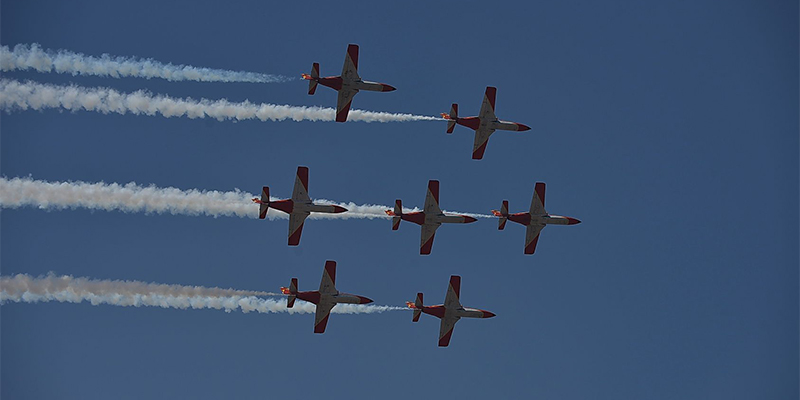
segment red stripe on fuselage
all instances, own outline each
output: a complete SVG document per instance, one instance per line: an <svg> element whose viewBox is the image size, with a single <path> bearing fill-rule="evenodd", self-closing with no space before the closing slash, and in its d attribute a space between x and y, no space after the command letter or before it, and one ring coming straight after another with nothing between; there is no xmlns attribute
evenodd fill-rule
<svg viewBox="0 0 800 400"><path fill-rule="evenodd" d="M508 219L516 223L518 223L526 226L530 225L531 220L531 216L530 213L516 213L508 216Z"/></svg>
<svg viewBox="0 0 800 400"><path fill-rule="evenodd" d="M297 298L314 304L318 304L320 300L320 293L317 291L305 291L303 292L299 292L296 294Z"/></svg>
<svg viewBox="0 0 800 400"><path fill-rule="evenodd" d="M275 201L273 201L269 203L270 207L284 212L288 214L292 213L293 209L293 200L289 199L285 200Z"/></svg>
<svg viewBox="0 0 800 400"><path fill-rule="evenodd" d="M410 213L404 213L400 216L402 220L405 220L419 225L423 225L425 220L425 216L424 212L414 212Z"/></svg>
<svg viewBox="0 0 800 400"><path fill-rule="evenodd" d="M440 319L444 317L446 311L443 305L439 305L435 306L423 306L421 309L422 312L426 314L434 316Z"/></svg>
<svg viewBox="0 0 800 400"><path fill-rule="evenodd" d="M464 118L457 118L456 121L457 124L467 127L473 130L477 130L479 128L480 124L480 118L478 117L466 117Z"/></svg>

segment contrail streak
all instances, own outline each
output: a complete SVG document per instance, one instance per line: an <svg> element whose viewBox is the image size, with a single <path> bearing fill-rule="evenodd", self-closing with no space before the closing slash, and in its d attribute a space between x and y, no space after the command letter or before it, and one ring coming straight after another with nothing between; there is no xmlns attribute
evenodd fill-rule
<svg viewBox="0 0 800 400"><path fill-rule="evenodd" d="M23 82L0 78L0 108L7 111L22 110L65 109L73 112L82 110L99 112L105 114L112 113L170 117L205 118L213 118L222 121L227 120L242 121L246 120L277 121L289 120L298 121L334 121L335 110L330 108L267 104L257 104L247 101L235 103L225 99L217 100L182 98L175 98L163 95L156 95L142 90L131 93L123 93L110 88L90 88L74 85L64 86L38 83L30 81ZM436 121L442 120L436 117L407 114L351 110L347 121L380 122Z"/></svg>
<svg viewBox="0 0 800 400"><path fill-rule="evenodd" d="M99 57L90 56L65 50L44 50L36 43L29 45L17 44L12 51L8 46L0 46L0 70L5 72L16 70L35 70L39 72L52 72L76 75L88 75L117 78L125 77L158 78L170 81L230 82L266 83L290 81L289 77L250 72L203 68L184 65L165 64L151 59L142 59L104 54Z"/></svg>
<svg viewBox="0 0 800 400"><path fill-rule="evenodd" d="M258 205L250 201L255 195L238 190L226 192L217 191L183 190L173 187L161 188L153 186L141 186L133 182L123 185L115 183L57 182L50 182L26 178L0 179L0 208L15 208L32 206L47 210L83 208L97 210L181 215L233 216L248 218L258 218ZM349 210L341 214L313 213L308 218L317 219L348 219L352 218L373 219L389 219L384 211L393 207L382 205L361 205L323 200L315 200L315 202L338 205ZM266 216L270 219L287 219L289 215L271 208ZM457 213L483 218L493 218L489 215ZM419 208L405 209L405 212L419 211ZM278 200L272 196L271 200Z"/></svg>
<svg viewBox="0 0 800 400"><path fill-rule="evenodd" d="M298 301L292 309L287 308L285 300L259 298L255 295L274 295L273 293L190 286L157 284L132 281L93 280L86 278L74 278L70 276L56 276L52 274L45 276L33 277L23 274L12 276L0 277L0 305L9 302L18 302L32 303L53 301L75 303L88 302L93 305L142 306L182 309L215 309L227 312L239 310L245 313L251 312L266 313L314 313L316 309L314 304ZM352 314L377 313L396 310L408 310L403 307L367 305L339 304L332 311L333 313Z"/></svg>

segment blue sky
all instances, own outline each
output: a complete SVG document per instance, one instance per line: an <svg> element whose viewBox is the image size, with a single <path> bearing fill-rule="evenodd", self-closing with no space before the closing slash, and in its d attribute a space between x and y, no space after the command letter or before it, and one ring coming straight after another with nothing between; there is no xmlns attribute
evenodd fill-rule
<svg viewBox="0 0 800 400"><path fill-rule="evenodd" d="M494 220L440 228L431 257L418 256L419 227L406 223L395 233L385 220L309 221L299 248L286 247L286 221L33 209L2 210L1 274L55 274L274 291L298 276L301 289L317 287L325 259L338 261L338 289L371 297L378 304L401 305L421 290L430 303L442 302L450 274L462 275L462 304L496 312L496 319L460 321L448 349L437 349L438 320L425 316L414 325L408 312L333 316L324 335L313 335L311 315L270 315L51 303L2 305L0 320L0 398L17 399L312 397L398 398L419 397L653 398L787 399L798 397L798 5L789 1L563 2L469 2L426 5L298 2L83 2L3 1L0 5L0 44L39 43L44 48L153 58L162 62L297 76L319 61L323 75L339 74L348 42L361 45L360 76L396 86L395 93L359 93L353 108L436 116L457 101L462 115L476 115L486 85L497 86L497 116L533 127L525 133L495 133L481 162L470 160L472 132L462 127L447 136L444 122L359 123L220 121L56 111L3 113L0 117L0 172L7 177L27 176L50 181L83 180L254 192L268 184L275 196L289 196L297 165L309 165L311 196L358 203L422 205L428 179L441 180L441 204L444 209L486 213L508 198L512 212L527 210L536 180L548 183L547 211L582 219L579 226L545 228L534 257L522 255L524 228L512 224L499 233ZM10 72L3 77L190 97L285 104L335 106L335 93L323 87L310 97L303 81L275 84L173 82Z"/></svg>

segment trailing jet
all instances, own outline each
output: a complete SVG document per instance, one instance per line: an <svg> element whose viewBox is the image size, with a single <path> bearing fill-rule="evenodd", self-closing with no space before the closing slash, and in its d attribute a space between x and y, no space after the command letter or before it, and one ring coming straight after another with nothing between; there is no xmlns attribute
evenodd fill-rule
<svg viewBox="0 0 800 400"><path fill-rule="evenodd" d="M545 183L537 181L529 212L509 214L508 209L508 201L503 199L501 210L491 210L495 216L500 217L498 229L503 230L507 221L508 220L527 226L524 254L534 254L541 230L548 224L561 225L573 225L578 224L582 221L574 218L547 214L544 207L545 201Z"/></svg>
<svg viewBox="0 0 800 400"><path fill-rule="evenodd" d="M318 213L340 213L349 211L342 207L334 205L321 205L312 203L308 193L308 179L309 171L307 167L303 166L299 166L297 170L297 174L291 199L271 201L269 194L269 187L265 186L262 189L261 198L253 198L252 201L260 205L259 210L259 218L263 220L266 216L269 208L276 209L289 214L289 222L288 245L296 247L299 243L305 219L313 212Z"/></svg>
<svg viewBox="0 0 800 400"><path fill-rule="evenodd" d="M448 347L455 324L462 318L490 318L496 315L491 312L483 310L463 307L459 301L461 276L453 275L452 274L443 305L429 306L424 306L423 301L423 293L418 293L415 302L406 302L407 306L413 310L412 322L418 322L421 312L441 319L439 338L439 347Z"/></svg>
<svg viewBox="0 0 800 400"><path fill-rule="evenodd" d="M288 295L287 304L287 308L293 308L296 299L307 301L316 305L316 309L314 327L314 333L324 333L331 310L339 303L356 304L366 304L374 302L371 299L361 296L339 292L335 287L336 271L336 261L326 261L320 286L319 291L298 291L298 279L293 277L289 288L281 287L281 293Z"/></svg>
<svg viewBox="0 0 800 400"><path fill-rule="evenodd" d="M487 87L480 110L479 116L462 118L458 117L458 104L453 103L449 114L441 113L442 117L447 120L447 134L452 133L456 124L467 127L475 131L475 136L473 148L472 159L482 160L489 138L495 130L518 131L528 131L530 127L517 123L498 120L494 112L495 108L496 87Z"/></svg>
<svg viewBox="0 0 800 400"><path fill-rule="evenodd" d="M347 51L341 76L320 77L319 72L319 63L313 63L311 73L301 75L304 79L309 80L309 89L308 94L312 95L316 92L317 83L338 91L336 118L336 122L346 122L353 97L361 90L383 92L393 91L397 89L389 85L375 82L363 81L358 74L358 60L359 46L355 44L349 44Z"/></svg>
<svg viewBox="0 0 800 400"><path fill-rule="evenodd" d="M421 231L420 254L427 255L431 253L434 237L436 231L442 223L471 223L477 221L473 217L462 215L445 215L441 210L439 206L439 180L430 180L429 182L423 212L402 213L402 203L400 199L396 200L394 210L386 210L385 212L392 217L392 230L398 230L401 220L405 220L416 224L421 225Z"/></svg>

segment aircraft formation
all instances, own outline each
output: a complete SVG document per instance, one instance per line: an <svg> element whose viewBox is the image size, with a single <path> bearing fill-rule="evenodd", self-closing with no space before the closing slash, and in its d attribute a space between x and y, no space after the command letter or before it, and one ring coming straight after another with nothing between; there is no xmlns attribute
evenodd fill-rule
<svg viewBox="0 0 800 400"><path fill-rule="evenodd" d="M298 246L305 220L312 213L345 213L347 209L334 205L313 204L309 196L309 168L299 165L291 198L284 200L270 200L269 187L263 186L260 198L254 198L253 202L259 204L259 219L265 219L269 208L289 214L288 246ZM341 76L320 77L319 63L313 63L310 74L301 74L309 82L308 94L313 96L319 84L338 91L335 122L345 122L354 97L361 90L381 92L395 91L395 87L382 83L363 81L358 74L359 46L351 43L347 49ZM391 217L392 230L398 230L402 220L420 225L420 255L431 255L436 230L443 224L467 224L477 221L474 217L466 215L447 214L442 211L439 204L440 181L430 179L422 211L404 212L401 199L397 199L394 208L384 212ZM287 296L287 307L292 308L297 299L317 305L315 316L314 333L324 333L332 309L339 303L356 304L365 304L373 302L367 297L339 292L336 288L336 261L327 260L325 265L319 291L299 291L297 278L292 278L290 286L281 288L281 292ZM468 117L458 117L458 104L452 104L450 112L440 114L447 124L446 133L451 134L457 124L475 130L472 159L481 160L485 153L489 138L496 130L515 131L527 131L531 128L520 123L499 120L495 114L496 88L487 86L478 116ZM442 305L424 306L422 293L418 293L414 302L407 302L407 307L413 310L412 322L418 322L422 313L440 318L439 347L449 346L455 324L462 318L490 318L495 316L493 312L461 306L460 298L461 276L452 274ZM536 182L529 212L509 214L508 200L503 200L501 210L492 210L492 214L499 218L498 230L503 230L508 220L526 226L524 254L534 254L542 229L548 225L574 225L582 222L575 218L549 214L545 209L545 182Z"/></svg>

